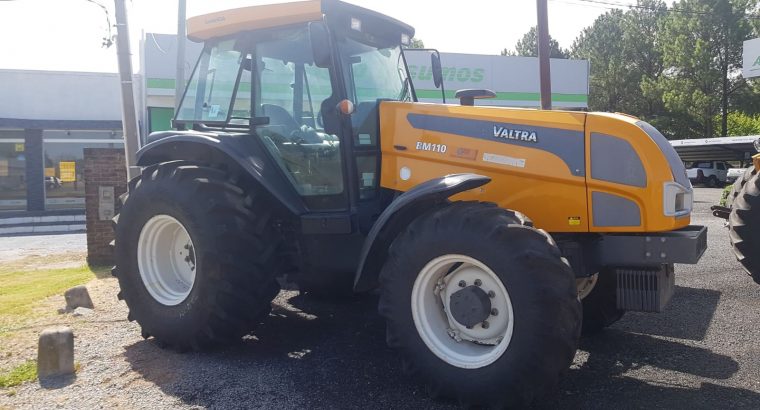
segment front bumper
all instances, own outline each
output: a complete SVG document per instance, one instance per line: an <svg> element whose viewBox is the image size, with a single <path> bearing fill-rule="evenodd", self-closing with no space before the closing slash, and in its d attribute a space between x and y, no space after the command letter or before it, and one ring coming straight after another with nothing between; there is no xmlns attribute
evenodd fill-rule
<svg viewBox="0 0 760 410"><path fill-rule="evenodd" d="M597 257L598 264L604 266L627 267L652 267L675 263L696 264L704 253L707 247L707 227L691 225L678 230L663 232L640 234L606 234L595 244L596 248L594 253Z"/></svg>

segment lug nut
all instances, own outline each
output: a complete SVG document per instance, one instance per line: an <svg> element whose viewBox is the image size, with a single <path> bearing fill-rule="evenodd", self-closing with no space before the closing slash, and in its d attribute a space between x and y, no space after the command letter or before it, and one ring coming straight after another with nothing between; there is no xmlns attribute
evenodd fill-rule
<svg viewBox="0 0 760 410"><path fill-rule="evenodd" d="M480 286L482 285L482 281L480 279L476 279L474 282L475 286Z"/></svg>
<svg viewBox="0 0 760 410"><path fill-rule="evenodd" d="M492 291L488 291L488 294L489 298L494 298L495 296L495 292L491 290Z"/></svg>
<svg viewBox="0 0 760 410"><path fill-rule="evenodd" d="M460 280L458 284L460 288L461 287L466 287L466 282L464 280Z"/></svg>
<svg viewBox="0 0 760 410"><path fill-rule="evenodd" d="M483 329L488 329L489 327L490 326L488 321L483 321L481 325Z"/></svg>
<svg viewBox="0 0 760 410"><path fill-rule="evenodd" d="M494 308L492 308L491 311L491 315L495 316L498 315L498 309Z"/></svg>

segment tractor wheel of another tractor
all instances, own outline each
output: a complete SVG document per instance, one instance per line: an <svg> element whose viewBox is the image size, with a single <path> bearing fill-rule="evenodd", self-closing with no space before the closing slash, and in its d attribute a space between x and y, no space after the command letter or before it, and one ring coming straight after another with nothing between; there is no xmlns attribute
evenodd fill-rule
<svg viewBox="0 0 760 410"><path fill-rule="evenodd" d="M583 322L582 326L583 334L592 334L597 333L621 319L626 311L617 308L616 299L616 275L613 269L603 269L599 274L595 285L588 295L581 300L583 308Z"/></svg>
<svg viewBox="0 0 760 410"><path fill-rule="evenodd" d="M579 340L582 314L574 274L552 239L546 232L527 226L527 219L519 213L502 209L494 204L471 202L454 202L433 209L415 219L393 242L380 277L381 295L378 309L387 322L387 343L401 352L404 370L423 381L432 395L451 397L466 405L522 407L554 388L573 360Z"/></svg>
<svg viewBox="0 0 760 410"><path fill-rule="evenodd" d="M746 183L734 201L729 218L729 237L735 254L745 270L752 277L755 282L760 283L760 174L755 173Z"/></svg>
<svg viewBox="0 0 760 410"><path fill-rule="evenodd" d="M146 167L140 176L131 181L128 195L115 220L115 253L116 265L113 272L118 279L121 290L119 297L125 301L129 309L129 318L141 324L143 337L153 337L163 344L181 351L201 349L216 344L237 341L270 313L270 303L280 290L276 279L280 264L275 251L280 242L280 235L271 222L271 208L254 186L238 187L224 171L181 161L174 161Z"/></svg>
<svg viewBox="0 0 760 410"><path fill-rule="evenodd" d="M740 176L739 176L733 184L726 198L725 207L732 208L734 202L737 197L748 180L757 173L754 167L750 167Z"/></svg>

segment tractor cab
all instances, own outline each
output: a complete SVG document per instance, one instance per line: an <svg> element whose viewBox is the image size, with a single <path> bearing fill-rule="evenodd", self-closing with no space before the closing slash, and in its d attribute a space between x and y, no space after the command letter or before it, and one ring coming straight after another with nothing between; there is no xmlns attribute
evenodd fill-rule
<svg viewBox="0 0 760 410"><path fill-rule="evenodd" d="M188 21L189 36L192 40L205 42L205 46L192 75L174 120L177 127L252 135L263 145L310 210L333 210L348 209L351 202L373 199L377 194L379 169L379 129L377 109L380 100L417 101L408 73L403 48L414 34L412 27L384 15L339 1L306 1L296 3L256 6L197 17Z"/></svg>

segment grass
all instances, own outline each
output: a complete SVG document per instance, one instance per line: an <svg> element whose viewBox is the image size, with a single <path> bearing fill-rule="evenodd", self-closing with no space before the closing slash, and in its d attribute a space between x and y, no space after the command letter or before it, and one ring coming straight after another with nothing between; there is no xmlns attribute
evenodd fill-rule
<svg viewBox="0 0 760 410"><path fill-rule="evenodd" d="M56 295L61 295L66 290L74 286L84 284L97 277L102 278L108 276L107 269L102 267L93 268L85 266L70 268L33 269L16 267L6 268L0 266L0 337L8 336L13 329L40 312L35 313L35 308L43 299Z"/></svg>
<svg viewBox="0 0 760 410"><path fill-rule="evenodd" d="M0 318L5 318L9 316L22 316L29 313L36 302L51 296L59 294L71 287L85 283L97 276L88 266L75 268L51 269L16 271L0 271Z"/></svg>
<svg viewBox="0 0 760 410"><path fill-rule="evenodd" d="M0 373L0 388L8 388L17 386L25 382L33 381L37 379L37 364L35 360L30 360L4 373Z"/></svg>

